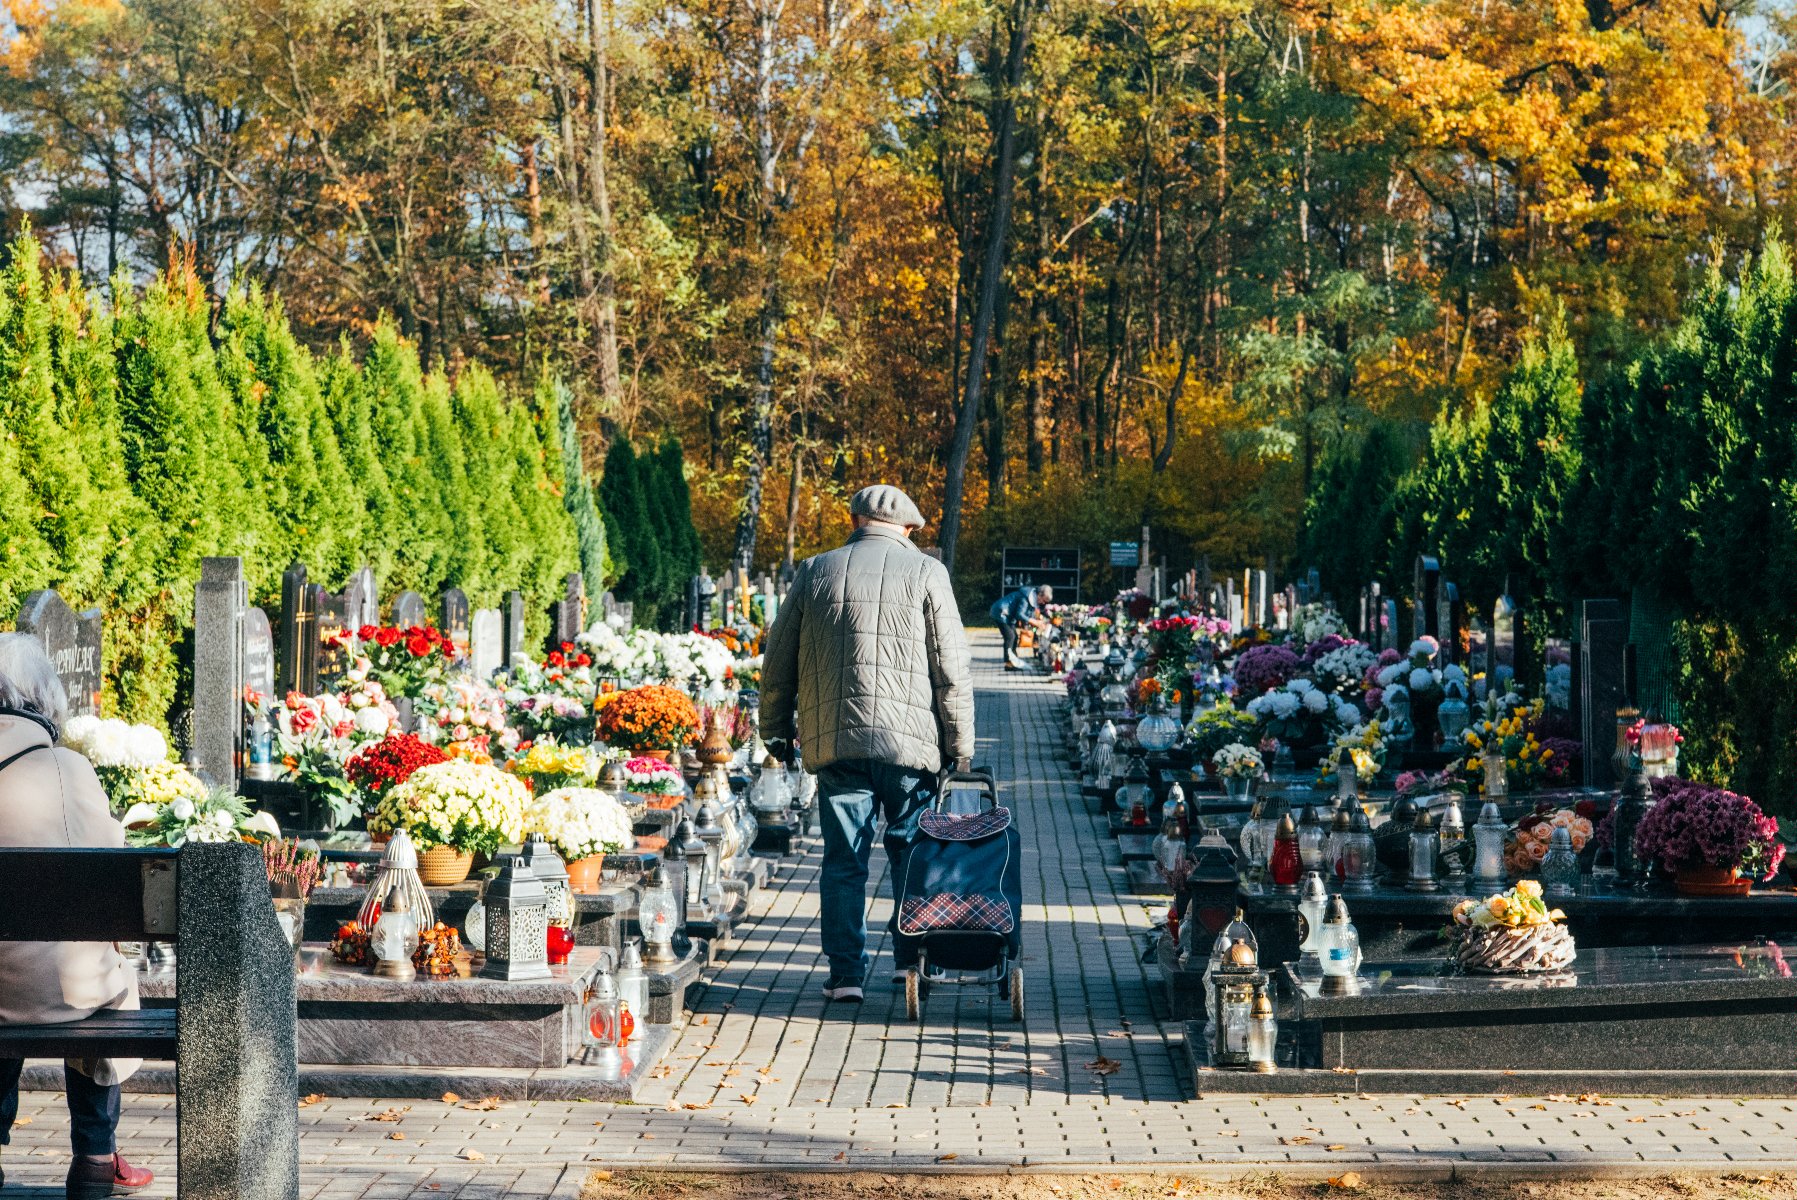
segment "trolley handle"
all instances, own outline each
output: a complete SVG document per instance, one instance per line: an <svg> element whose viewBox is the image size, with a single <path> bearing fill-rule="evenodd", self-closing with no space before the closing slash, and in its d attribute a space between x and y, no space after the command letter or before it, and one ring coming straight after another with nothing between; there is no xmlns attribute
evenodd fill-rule
<svg viewBox="0 0 1797 1200"><path fill-rule="evenodd" d="M958 783L978 784L980 788L983 809L996 809L998 805L995 778L990 771L981 769L957 770L951 767L943 770L938 776L935 800L933 806L937 812L945 812L951 785Z"/></svg>

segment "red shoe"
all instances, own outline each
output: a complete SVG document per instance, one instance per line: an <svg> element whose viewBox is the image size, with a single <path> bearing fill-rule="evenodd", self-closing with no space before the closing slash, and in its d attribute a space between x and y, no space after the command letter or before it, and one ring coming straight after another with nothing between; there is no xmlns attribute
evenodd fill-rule
<svg viewBox="0 0 1797 1200"><path fill-rule="evenodd" d="M153 1173L146 1169L131 1166L121 1155L115 1152L109 1163L92 1162L83 1157L77 1158L71 1167L66 1184L66 1194L69 1200L87 1200L131 1193L146 1187L155 1180Z"/></svg>

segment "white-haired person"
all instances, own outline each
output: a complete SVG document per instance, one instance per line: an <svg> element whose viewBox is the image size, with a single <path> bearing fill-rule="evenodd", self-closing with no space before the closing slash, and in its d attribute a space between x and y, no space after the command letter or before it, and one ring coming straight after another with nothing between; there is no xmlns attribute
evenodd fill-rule
<svg viewBox="0 0 1797 1200"><path fill-rule="evenodd" d="M115 848L125 845L124 829L110 813L107 798L91 765L81 755L55 744L68 709L65 689L41 644L29 634L0 634L0 847ZM108 942L0 942L0 1025L76 1022L100 1010L138 1008L136 969ZM153 1182L152 1172L129 1165L117 1151L116 1130L121 1108L120 1085L138 1068L139 1060L97 1059L65 1062L65 1088L74 1158L67 1179L67 1196L82 1199L137 1191ZM18 1109L22 1060L0 1058L0 1147L8 1143Z"/></svg>
<svg viewBox="0 0 1797 1200"><path fill-rule="evenodd" d="M1053 590L1048 584L1037 587L1021 587L1005 595L992 605L989 611L1000 627L1004 647L1005 669L1014 671L1024 669L1025 664L1018 659L1017 652L1019 627L1028 624L1040 631L1048 626L1041 610L1053 600Z"/></svg>

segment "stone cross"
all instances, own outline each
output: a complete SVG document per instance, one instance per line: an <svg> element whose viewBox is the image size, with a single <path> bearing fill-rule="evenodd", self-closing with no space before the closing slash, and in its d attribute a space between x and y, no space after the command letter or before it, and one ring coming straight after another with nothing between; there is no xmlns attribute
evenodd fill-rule
<svg viewBox="0 0 1797 1200"><path fill-rule="evenodd" d="M193 729L190 747L200 767L217 783L235 793L242 765L244 687L246 679L245 616L249 601L241 557L203 557L200 579L195 589L193 683Z"/></svg>
<svg viewBox="0 0 1797 1200"><path fill-rule="evenodd" d="M70 715L98 715L103 684L102 663L102 616L98 608L76 613L54 588L28 593L16 621L17 631L35 636L43 646L58 674L67 694Z"/></svg>

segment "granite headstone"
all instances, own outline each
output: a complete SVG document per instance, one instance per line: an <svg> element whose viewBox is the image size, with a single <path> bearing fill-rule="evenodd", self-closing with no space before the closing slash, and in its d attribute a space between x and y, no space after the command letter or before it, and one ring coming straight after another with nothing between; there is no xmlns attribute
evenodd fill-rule
<svg viewBox="0 0 1797 1200"><path fill-rule="evenodd" d="M502 611L504 664L509 669L518 654L528 652L525 645L525 603L521 592L515 590L507 593Z"/></svg>
<svg viewBox="0 0 1797 1200"><path fill-rule="evenodd" d="M27 593L16 622L17 631L34 635L43 646L64 686L68 699L70 715L98 715L103 684L102 661L103 630L100 609L75 613L54 588Z"/></svg>
<svg viewBox="0 0 1797 1200"><path fill-rule="evenodd" d="M379 606L374 574L371 567L363 566L350 576L343 591L343 613L346 626L353 630L359 630L366 626L379 624Z"/></svg>
<svg viewBox="0 0 1797 1200"><path fill-rule="evenodd" d="M466 593L458 587L449 587L440 596L440 629L450 639L453 649L453 657L456 662L466 662L469 653L470 639L470 604Z"/></svg>
<svg viewBox="0 0 1797 1200"><path fill-rule="evenodd" d="M245 615L249 604L241 557L203 557L200 578L195 590L194 629L192 754L212 780L234 792L242 769L243 699L246 679Z"/></svg>
<svg viewBox="0 0 1797 1200"><path fill-rule="evenodd" d="M504 661L503 624L499 609L479 609L472 614L469 639L469 661L471 670L477 679L488 681L501 668L509 665Z"/></svg>
<svg viewBox="0 0 1797 1200"><path fill-rule="evenodd" d="M422 598L416 591L406 590L398 594L391 603L391 623L398 628L405 629L425 625L425 606Z"/></svg>
<svg viewBox="0 0 1797 1200"><path fill-rule="evenodd" d="M311 695L317 692L317 663L316 614L313 608L313 595L304 566L295 564L282 573L282 603L278 642L277 685L281 691Z"/></svg>
<svg viewBox="0 0 1797 1200"><path fill-rule="evenodd" d="M1427 636L1439 638L1441 633L1439 604L1441 569L1439 558L1433 555L1419 554L1416 561L1412 600L1413 610L1413 640Z"/></svg>
<svg viewBox="0 0 1797 1200"><path fill-rule="evenodd" d="M1579 663L1577 673L1585 781L1586 787L1608 789L1616 783L1609 760L1616 740L1615 729L1617 710L1623 706L1625 695L1625 648L1628 624L1620 601L1613 599L1584 600L1580 607Z"/></svg>

